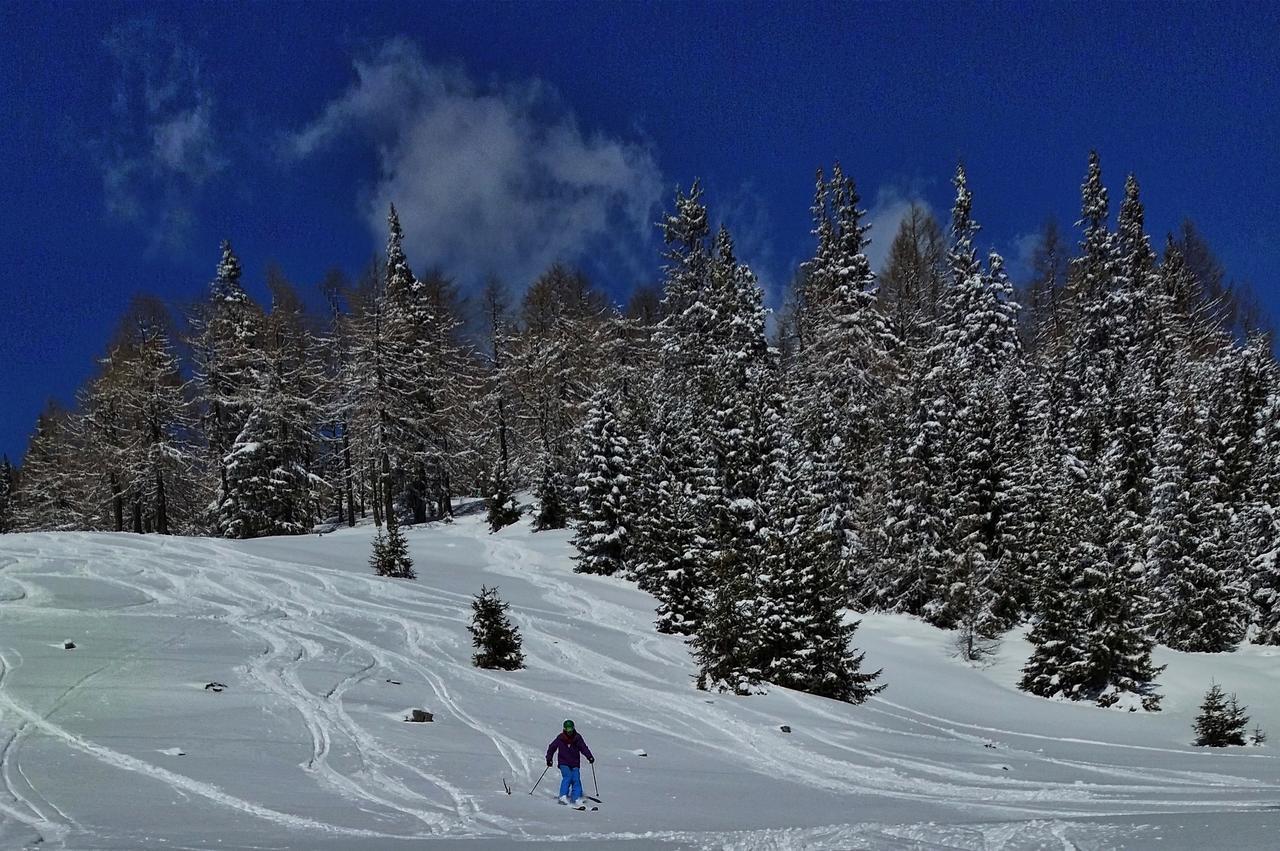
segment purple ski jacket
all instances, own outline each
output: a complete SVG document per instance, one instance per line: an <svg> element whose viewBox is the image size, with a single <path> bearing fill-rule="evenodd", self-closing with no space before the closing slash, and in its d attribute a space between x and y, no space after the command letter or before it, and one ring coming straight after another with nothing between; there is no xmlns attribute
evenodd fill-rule
<svg viewBox="0 0 1280 851"><path fill-rule="evenodd" d="M557 736L548 746L546 757L549 764L552 760L553 753L557 755L558 764L572 768L580 768L580 755L585 754L589 761L593 761L594 757L582 736L575 731L571 738L567 738L564 732Z"/></svg>

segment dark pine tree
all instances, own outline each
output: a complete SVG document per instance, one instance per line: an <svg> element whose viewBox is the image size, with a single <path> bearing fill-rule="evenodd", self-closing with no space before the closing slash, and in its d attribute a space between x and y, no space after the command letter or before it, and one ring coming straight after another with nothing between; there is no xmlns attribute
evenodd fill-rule
<svg viewBox="0 0 1280 851"><path fill-rule="evenodd" d="M516 670L524 667L524 656L521 650L522 642L518 629L510 620L506 613L510 606L498 597L497 588L482 587L482 591L472 601L473 620L468 628L472 636L473 646L478 650L473 656L473 664L479 668L506 670Z"/></svg>

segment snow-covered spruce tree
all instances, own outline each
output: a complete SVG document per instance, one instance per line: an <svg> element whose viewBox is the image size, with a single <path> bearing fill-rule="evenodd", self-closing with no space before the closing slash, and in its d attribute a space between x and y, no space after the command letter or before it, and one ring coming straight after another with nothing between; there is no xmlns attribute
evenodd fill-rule
<svg viewBox="0 0 1280 851"><path fill-rule="evenodd" d="M955 181L957 195L952 217L951 282L947 290L933 382L943 403L938 407L950 417L944 450L950 479L951 525L945 529L947 545L954 555L942 563L939 594L928 605L925 616L933 623L950 628L963 625L987 638L1019 621L1027 597L1020 564L1015 560L1017 511L1024 503L1018 495L1024 424L1016 421L1025 406L1014 403L1021 391L1021 342L1018 326L1018 307L1000 255L991 252L985 271L979 262L974 242L979 227L972 215L972 198L963 169L958 169Z"/></svg>
<svg viewBox="0 0 1280 851"><path fill-rule="evenodd" d="M877 558L869 580L853 591L860 606L921 616L939 593L940 576L954 557L947 534L951 521L952 501L943 443L943 427L936 417L935 401L921 382L912 392L908 416L901 418L902 430L888 444L886 462L888 490L884 518L875 536Z"/></svg>
<svg viewBox="0 0 1280 851"><path fill-rule="evenodd" d="M869 239L855 184L836 163L828 182L819 170L813 213L817 245L814 257L806 262L799 286L796 312L800 338L791 377L794 388L790 405L808 446L819 447L838 435L843 445L843 462L858 472L873 439L868 426L877 419L871 412L881 404L895 365L890 355L898 345L877 302L877 282L865 252Z"/></svg>
<svg viewBox="0 0 1280 851"><path fill-rule="evenodd" d="M433 314L423 283L410 269L403 247L403 232L395 207L391 204L388 215L388 236L382 310L386 356L382 380L387 384L386 413L394 437L388 447L389 468L384 478L384 505L402 494L413 513L414 522L425 522L429 468L438 471L440 464L437 430L441 420L439 396L443 378L435 372Z"/></svg>
<svg viewBox="0 0 1280 851"><path fill-rule="evenodd" d="M478 650L473 656L473 664L479 668L506 670L516 670L524 667L524 656L521 650L522 640L517 627L512 623L506 613L510 606L498 597L497 588L482 587L482 591L472 601L473 619L468 628L472 636L473 646Z"/></svg>
<svg viewBox="0 0 1280 851"><path fill-rule="evenodd" d="M1029 597L1019 553L1019 511L1025 508L1022 455L1027 450L1013 420L1016 416L1005 389L997 378L983 380L975 375L959 402L952 430L954 466L950 485L953 523L949 535L955 557L944 565L939 581L940 596L925 611L930 622L949 628L967 625L988 639L1018 623Z"/></svg>
<svg viewBox="0 0 1280 851"><path fill-rule="evenodd" d="M452 477L454 464L463 456L462 411L478 390L470 348L461 341L458 297L453 283L436 271L419 278L410 270L403 246L403 232L394 205L389 210L384 299L385 339L389 360L382 377L389 387L387 411L396 435L390 458L392 489L402 495L415 523L425 521L429 515L452 515Z"/></svg>
<svg viewBox="0 0 1280 851"><path fill-rule="evenodd" d="M628 556L631 517L629 504L632 451L623 433L616 390L605 385L594 395L580 432L581 459L576 489L577 517L573 542L577 550L575 572L606 575L625 573L629 569Z"/></svg>
<svg viewBox="0 0 1280 851"><path fill-rule="evenodd" d="M652 431L642 436L641 450L634 455L633 496L635 527L631 536L632 570L641 589L652 593L659 601L656 624L659 632L689 635L696 633L705 609L708 582L706 576L708 510L714 502L714 472L708 463L700 426L696 423L693 399L675 395L655 381L651 389L655 397Z"/></svg>
<svg viewBox="0 0 1280 851"><path fill-rule="evenodd" d="M937 397L937 414L942 421L949 421L954 401L967 369L981 358L982 352L970 352L968 348L959 345L963 339L979 339L978 327L969 328L969 304L979 302L983 288L982 269L975 242L980 226L972 215L973 198L963 166L958 166L952 182L956 191L949 229L949 247L947 252L945 282L939 318L930 346L918 367L919 373L928 383L930 393Z"/></svg>
<svg viewBox="0 0 1280 851"><path fill-rule="evenodd" d="M765 315L760 287L751 271L736 261L728 232L720 231L707 285L708 303L716 305L716 347L713 362L716 389L707 420L707 447L718 479L713 502L709 505L708 544L710 552L708 576L711 586L706 615L693 644L700 671L696 684L702 688L739 693L754 691L761 678L762 625L759 618L759 579L766 569L769 517L764 500L774 453L778 450L776 429L771 427L774 417L776 373L770 360L764 334Z"/></svg>
<svg viewBox="0 0 1280 851"><path fill-rule="evenodd" d="M1050 377L1061 396L1055 403L1069 450L1084 463L1092 464L1098 461L1107 441L1105 432L1112 407L1111 393L1117 381L1119 357L1115 349L1112 294L1117 270L1115 240L1108 228L1109 207L1097 152L1090 152L1087 176L1081 188L1082 208L1080 224L1083 229L1081 255L1073 260L1070 275L1070 303L1065 330L1056 346L1043 353Z"/></svg>
<svg viewBox="0 0 1280 851"><path fill-rule="evenodd" d="M310 509L313 478L307 467L309 424L293 415L297 398L284 379L273 370L269 373L261 397L224 461L228 493L219 509L220 526L227 537L248 538L269 535L301 534L310 530L312 517Z"/></svg>
<svg viewBox="0 0 1280 851"><path fill-rule="evenodd" d="M488 485L485 502L486 502L487 519L491 533L520 521L521 512L516 502L513 489L505 474L500 469L493 476Z"/></svg>
<svg viewBox="0 0 1280 851"><path fill-rule="evenodd" d="M1063 563L1051 568L1041 583L1035 623L1029 637L1034 652L1025 666L1020 688L1042 696L1094 701L1105 707L1122 703L1133 708L1132 700L1148 711L1158 710L1160 698L1153 690L1153 682L1161 669L1151 663L1152 641L1146 636L1136 604L1140 582L1108 559L1108 529L1095 519L1105 514L1099 474L1089 475L1083 465L1071 472L1061 521L1068 543Z"/></svg>
<svg viewBox="0 0 1280 851"><path fill-rule="evenodd" d="M406 579L416 579L416 573L408 549L408 544L394 513L388 514L385 533L380 529L375 537L370 563L376 575Z"/></svg>
<svg viewBox="0 0 1280 851"><path fill-rule="evenodd" d="M533 522L533 531L540 531L566 528L569 524L569 489L564 476L554 465L550 456L545 456L534 492L538 505Z"/></svg>
<svg viewBox="0 0 1280 851"><path fill-rule="evenodd" d="M285 467L270 440L274 433L270 414L261 406L253 411L223 461L224 473L228 486L227 495L218 508L219 525L225 536L233 538L249 538L275 533L274 519L282 507L278 503L278 497L294 489L282 478L292 472ZM296 533L302 529L294 529L287 533Z"/></svg>
<svg viewBox="0 0 1280 851"><path fill-rule="evenodd" d="M1153 503L1148 532L1146 579L1152 599L1151 626L1155 638L1174 649L1197 652L1233 651L1244 636L1248 620L1242 576L1244 565L1244 543L1231 507L1222 502L1216 476L1219 458L1209 437L1208 409L1197 398L1210 390L1197 381L1193 370L1180 395L1165 406L1164 422L1156 448L1157 463Z"/></svg>
<svg viewBox="0 0 1280 851"><path fill-rule="evenodd" d="M953 182L956 192L952 213L943 287L937 318L925 349L913 360L906 416L899 419L901 431L889 441L888 480L884 516L877 530L879 560L875 579L854 592L866 604L923 616L950 627L945 610L945 589L952 584L946 576L965 563L956 536L958 501L955 477L963 447L951 432L970 383L982 377L973 370L980 357L961 341L979 339L968 324L969 305L983 289L982 270L974 243L979 227L972 217L972 197L963 167L958 167Z"/></svg>
<svg viewBox="0 0 1280 851"><path fill-rule="evenodd" d="M666 216L662 227L666 246L662 306L663 317L655 333L659 354L659 373L670 392L697 401L701 407L711 402L713 327L718 320L715 306L709 300L709 270L711 255L708 245L709 228L707 210L701 201L701 186L695 181L688 194L677 192L674 211Z"/></svg>
<svg viewBox="0 0 1280 851"><path fill-rule="evenodd" d="M1276 389L1260 417L1261 423L1255 434L1255 450L1258 460L1254 469L1250 491L1252 495L1245 512L1246 530L1251 551L1256 553L1252 562L1250 590L1253 607L1253 622L1258 626L1254 641L1261 644L1280 645L1280 389Z"/></svg>
<svg viewBox="0 0 1280 851"><path fill-rule="evenodd" d="M218 510L218 526L227 537L245 538L266 535L302 534L310 530L320 502L329 485L315 472L314 432L320 409L315 401L322 383L316 340L308 328L302 302L290 284L274 270L268 275L272 296L272 312L264 319L261 386L257 388L252 411L222 463L229 489Z"/></svg>
<svg viewBox="0 0 1280 851"><path fill-rule="evenodd" d="M14 477L13 468L6 454L0 462L0 535L13 531L13 503Z"/></svg>
<svg viewBox="0 0 1280 851"><path fill-rule="evenodd" d="M1248 588L1251 622L1259 626L1255 641L1271 643L1268 624L1273 606L1267 604L1266 577L1280 547L1280 371L1271 353L1270 336L1253 334L1243 349L1232 347L1220 355L1219 381L1230 389L1218 396L1215 414L1218 444L1222 448L1221 499L1233 507L1247 562L1244 580Z"/></svg>
<svg viewBox="0 0 1280 851"><path fill-rule="evenodd" d="M89 499L83 485L84 479L77 460L80 451L72 415L52 401L39 415L18 475L11 499L14 531L69 531L84 528Z"/></svg>
<svg viewBox="0 0 1280 851"><path fill-rule="evenodd" d="M866 254L868 229L853 180L836 164L828 181L819 170L812 212L816 244L814 256L805 263L796 290L794 314L795 351L785 369L788 417L795 423L804 448L817 463L813 485L822 491L828 521L834 525L840 546L840 557L852 574L850 584L862 586L865 572L859 532L866 523L862 510L870 485L878 448L885 441L897 365L893 356L899 346L877 299L877 282Z"/></svg>
<svg viewBox="0 0 1280 851"><path fill-rule="evenodd" d="M263 318L261 310L246 293L241 282L242 269L229 241L224 240L208 298L190 318L194 381L200 409L200 424L208 452L207 467L213 479L205 488L212 496L211 513L215 515L229 491L224 461L252 412L263 369L261 339Z"/></svg>
<svg viewBox="0 0 1280 851"><path fill-rule="evenodd" d="M881 671L862 672L863 655L850 645L858 624L844 624L839 530L834 527L813 481L813 463L805 457L799 439L782 428L781 419L775 421L780 433L765 501L770 515L764 570L758 580L758 613L761 628L759 666L766 680L786 687L852 703L860 703L886 687L874 684Z"/></svg>
<svg viewBox="0 0 1280 851"><path fill-rule="evenodd" d="M1047 698L1070 697L1069 684L1063 683L1063 671L1076 666L1083 655L1078 627L1071 619L1076 615L1072 608L1071 585L1073 564L1063 559L1045 565L1039 577L1033 611L1032 628L1027 637L1033 648L1032 654L1023 667L1019 688L1032 694Z"/></svg>
<svg viewBox="0 0 1280 851"><path fill-rule="evenodd" d="M1193 726L1196 736L1194 745L1212 747L1241 746L1245 745L1245 730L1249 722L1249 717L1245 713L1246 707L1240 706L1234 693L1228 698L1217 683L1213 683L1206 693Z"/></svg>

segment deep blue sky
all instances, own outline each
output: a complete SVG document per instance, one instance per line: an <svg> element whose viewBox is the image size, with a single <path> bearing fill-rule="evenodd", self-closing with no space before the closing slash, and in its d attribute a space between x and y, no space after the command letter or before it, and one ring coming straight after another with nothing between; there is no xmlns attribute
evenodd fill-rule
<svg viewBox="0 0 1280 851"><path fill-rule="evenodd" d="M583 261L616 294L657 275L660 262L651 227L675 185L701 176L714 209L739 237L740 253L774 290L810 248L807 215L815 167L840 159L884 232L906 198L920 198L945 215L955 162L966 162L985 239L1015 262L1026 239L1050 215L1071 226L1088 149L1097 147L1115 200L1128 170L1139 174L1153 234L1162 234L1188 215L1198 223L1234 277L1251 280L1279 315L1280 219L1280 13L1265 4L690 4L678 3L254 4L0 3L0 379L0 451L20 458L36 415L49 396L70 402L133 294L146 290L180 306L206 291L222 236L233 239L255 295L271 259L304 288L335 264L353 273L385 242L378 222L386 199L401 205L414 265L444 262L464 286L495 272L518 288L547 256Z"/></svg>

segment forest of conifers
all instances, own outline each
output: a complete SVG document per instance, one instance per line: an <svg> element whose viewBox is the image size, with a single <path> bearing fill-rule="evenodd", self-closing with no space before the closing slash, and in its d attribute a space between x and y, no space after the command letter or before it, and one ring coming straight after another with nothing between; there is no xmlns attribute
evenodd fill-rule
<svg viewBox="0 0 1280 851"><path fill-rule="evenodd" d="M268 273L269 306L249 298L233 247L225 242L207 298L179 316L151 298L137 298L72 407L43 412L19 468L0 468L0 531L101 530L242 537L294 534L368 517L381 527L448 519L459 495L484 495L495 530L521 516L515 493L527 493L535 529L572 527L579 571L632 578L658 600L657 629L691 636L702 687L748 693L767 681L857 703L880 688L854 648L845 609L905 612L956 632L971 658L1006 631L1029 623L1032 647L1021 687L1038 695L1158 709L1154 643L1186 651L1228 652L1244 640L1280 645L1280 379L1270 339L1192 225L1152 246L1135 177L1128 177L1114 218L1096 154L1089 157L1077 241L1046 227L1025 280L1015 287L999 254L979 255L978 205L960 168L948 226L916 207L901 224L883 270L870 267L867 230L853 181L837 167L818 177L813 210L814 254L798 271L784 308L769 322L760 286L723 227L714 234L699 185L678 194L661 225L665 246L662 288L640 288L621 310L574 268L556 264L513 299L496 279L467 300L443 272L413 274L393 207L386 254L353 284L335 272L321 285L327 310L317 316L279 272Z"/></svg>

